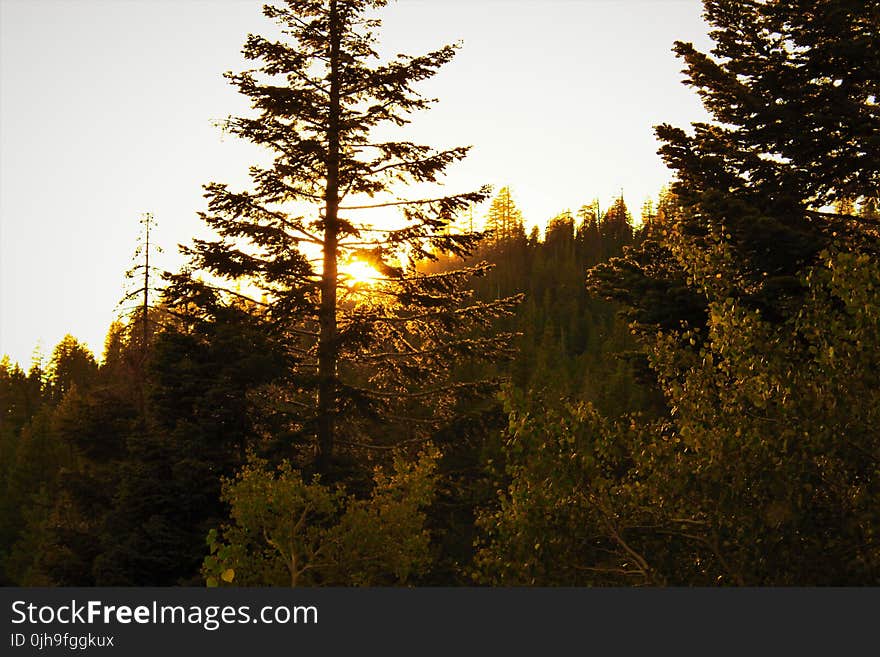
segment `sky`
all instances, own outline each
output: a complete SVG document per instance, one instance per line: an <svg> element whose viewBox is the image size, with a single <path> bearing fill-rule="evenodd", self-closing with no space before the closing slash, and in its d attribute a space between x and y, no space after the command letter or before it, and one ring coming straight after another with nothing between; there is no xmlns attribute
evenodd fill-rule
<svg viewBox="0 0 880 657"><path fill-rule="evenodd" d="M248 112L248 103L221 75L248 67L239 53L248 32L269 34L273 24L260 14L261 0L0 0L0 350L27 369L37 346L46 358L68 332L102 356L104 338L125 292L124 272L131 267L142 212L152 212L158 225L153 237L164 249L156 264L171 271L183 264L176 247L206 233L196 214L205 207L202 185L214 181L246 189L248 166L266 157L253 147L219 131L217 120ZM483 184L509 188L528 225L542 225L562 210L574 210L598 197L603 208L622 192L633 215L672 178L658 155L652 126L663 122L683 127L707 118L694 91L682 85L681 64L670 50L675 40L691 41L705 52L710 46L699 0L396 0L382 12L381 53L422 53L453 41L463 43L457 57L419 90L440 100L431 110L414 115L406 138L441 147L473 145L468 158L451 169L444 191L469 191Z"/></svg>

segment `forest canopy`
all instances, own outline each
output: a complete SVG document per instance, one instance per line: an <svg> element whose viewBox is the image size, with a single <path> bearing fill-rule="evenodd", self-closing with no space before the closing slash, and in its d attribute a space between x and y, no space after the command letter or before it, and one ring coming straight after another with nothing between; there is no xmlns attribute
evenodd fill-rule
<svg viewBox="0 0 880 657"><path fill-rule="evenodd" d="M154 216L146 214L119 311L100 359L71 335L25 370L5 357L0 365L0 584L27 586L799 586L880 585L880 170L880 3L875 0L703 0L713 49L675 42L686 85L698 95L710 118L689 126L657 125L660 153L673 181L634 216L622 194L605 208L585 190L583 205L546 218L526 217L511 186L450 191L436 184L470 149L378 139L381 125L406 126L433 104L420 87L455 57L458 45L381 59L383 0L288 0L263 12L283 29L284 40L249 34L243 52L254 68L226 76L253 111L225 121L224 131L264 148L270 164L250 167L250 189L208 181L201 218L209 234L182 246L188 263L174 273L155 271ZM394 224L371 221L375 208L396 212Z"/></svg>

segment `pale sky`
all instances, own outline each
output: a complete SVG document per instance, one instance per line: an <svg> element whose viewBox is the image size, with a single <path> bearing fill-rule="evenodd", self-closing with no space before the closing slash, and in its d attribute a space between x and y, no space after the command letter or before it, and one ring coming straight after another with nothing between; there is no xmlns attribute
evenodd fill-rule
<svg viewBox="0 0 880 657"><path fill-rule="evenodd" d="M261 15L262 0L0 0L0 351L27 368L38 343L47 357L66 332L72 334L101 356L104 338L123 293L124 272L130 267L142 212L152 212L158 224L154 239L166 249L158 264L167 269L178 268L177 246L204 232L195 214L204 207L201 185L211 181L247 186L247 168L259 157L252 146L220 133L213 121L247 111L247 103L222 77L223 71L246 68L239 52L248 32L267 33L272 24ZM682 63L670 52L674 40L692 41L705 52L709 46L698 0L400 0L383 10L382 52L420 53L460 39L464 43L456 59L420 89L441 100L433 109L415 116L408 139L438 146L474 145L470 156L450 171L448 191L468 191L485 183L509 187L528 224L541 224L565 209L575 209L597 197L605 208L622 190L632 214L672 176L658 156L652 126L665 121L682 127L706 117L694 92L680 84Z"/></svg>

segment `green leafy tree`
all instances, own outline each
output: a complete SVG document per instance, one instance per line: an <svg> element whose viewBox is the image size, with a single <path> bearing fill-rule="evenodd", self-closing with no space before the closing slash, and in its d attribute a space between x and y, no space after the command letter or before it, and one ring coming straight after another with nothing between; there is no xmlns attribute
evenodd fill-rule
<svg viewBox="0 0 880 657"><path fill-rule="evenodd" d="M433 76L456 52L450 45L420 56L400 56L383 63L375 52L378 10L385 0L290 0L282 7L265 6L264 13L283 27L287 43L250 34L242 52L261 67L226 77L252 102L256 115L228 119L227 131L268 149L275 157L268 168L252 167L253 192L235 192L219 182L206 185L208 209L201 217L220 237L216 240L196 240L188 250L194 269L210 274L210 280L198 280L188 271L174 278L171 293L179 309L189 303L199 308L228 302L229 297L250 298L267 326L288 336L289 349L297 358L296 385L282 402L303 435L314 437L317 468L326 470L339 443L371 445L390 435L387 424L399 421L408 440L426 436L453 413L462 395L483 389L485 384L446 383L449 364L460 358L498 358L506 348L507 336L479 336L470 331L511 310L514 300L469 304L466 280L485 271L486 265L428 275L417 266L442 252L464 255L476 246L480 234L445 231L459 213L486 197L487 189L459 194L408 198L397 197L398 183L435 184L448 166L466 155L468 148L435 149L404 140L384 141L375 128L406 126L412 112L429 107L431 101L415 91L414 85ZM360 282L345 269L354 260L373 268L373 283ZM398 209L401 220L380 225L372 219Z"/></svg>
<svg viewBox="0 0 880 657"><path fill-rule="evenodd" d="M823 262L804 273L805 301L797 315L779 324L731 298L709 305L708 329L658 332L647 351L672 412L667 419L608 422L587 405L545 409L540 400L509 398L510 421L504 449L505 478L497 504L484 508L478 519L483 532L476 561L478 581L503 584L837 585L874 585L880 581L878 442L877 438L880 342L880 267L866 254L824 252Z"/></svg>
<svg viewBox="0 0 880 657"><path fill-rule="evenodd" d="M589 403L575 403L547 408L541 399L508 391L505 396L509 419L503 450L504 486L499 489L497 504L482 508L476 520L482 532L477 542L474 577L477 582L498 585L584 586L606 584L664 584L666 575L653 561L657 555L650 549L657 525L656 513L644 503L638 469L632 465L647 442L632 425L612 423L602 418Z"/></svg>
<svg viewBox="0 0 880 657"><path fill-rule="evenodd" d="M226 479L223 489L224 500L231 505L231 523L208 534L209 552L202 569L210 587L220 584L289 586L324 585L403 585L423 574L432 562L430 536L425 527L425 508L429 506L435 494L438 451L430 447L413 462L397 454L390 474L379 467L374 473L374 485L369 497L363 500L347 494L341 485L324 485L317 476L309 482L285 460L274 472L263 459L252 458L234 479Z"/></svg>
<svg viewBox="0 0 880 657"><path fill-rule="evenodd" d="M662 332L651 347L651 358L673 411L673 435L678 467L670 472L663 498L687 514L695 541L712 547L717 581L756 585L875 584L880 576L877 502L880 491L876 467L877 375L878 267L868 255L825 252L822 263L804 273L805 301L797 315L780 324L732 298L710 304L708 331Z"/></svg>

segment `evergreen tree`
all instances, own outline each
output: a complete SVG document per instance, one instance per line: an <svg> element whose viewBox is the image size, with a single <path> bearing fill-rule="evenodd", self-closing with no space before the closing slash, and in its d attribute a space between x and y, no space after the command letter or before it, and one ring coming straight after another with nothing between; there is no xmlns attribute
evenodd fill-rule
<svg viewBox="0 0 880 657"><path fill-rule="evenodd" d="M134 255L134 263L125 275L131 286L119 303L125 317L137 319L129 325L139 327L139 341L142 361L146 359L150 338L155 329L151 324L151 315L157 314L153 301L153 296L161 290L155 283L160 279L160 270L150 263L152 256L162 252L162 248L156 244L151 234L157 225L152 213L147 212L142 214L139 222L142 228Z"/></svg>
<svg viewBox="0 0 880 657"><path fill-rule="evenodd" d="M871 234L876 230L868 218L824 211L823 207L840 201L876 199L880 185L876 137L880 128L880 110L877 103L880 68L876 31L879 2L796 0L741 2L705 0L705 16L716 44L710 56L699 52L691 44L676 42L675 51L686 61L686 84L695 87L715 121L694 124L692 134L666 124L657 127L663 159L677 172L672 189L680 209L662 237L648 240L624 260L593 273L595 288L628 304L632 318L649 332L655 327L704 324L709 301L734 296L778 322L794 313L805 291L797 272L815 262L820 251L834 241L846 240L852 247L873 250Z"/></svg>
<svg viewBox="0 0 880 657"><path fill-rule="evenodd" d="M143 363L140 317L135 315L129 326L113 325L107 338L107 357L92 384L70 386L58 405L49 405L15 437L11 464L0 476L9 488L0 512L0 552L8 551L7 572L18 584L91 585L170 585L195 583L204 554L206 532L222 518L220 478L233 475L243 463L246 445L270 450L256 426L249 394L285 376L285 355L246 311L231 307L211 322L200 322L185 333L166 328L151 337L148 363ZM54 374L48 378L50 389L56 385Z"/></svg>
<svg viewBox="0 0 880 657"><path fill-rule="evenodd" d="M605 238L606 243L610 243L613 249L618 250L624 245L630 243L633 236L632 217L621 194L615 201L603 217L602 228Z"/></svg>
<svg viewBox="0 0 880 657"><path fill-rule="evenodd" d="M510 369L502 365L495 370L509 375L515 386L521 389L547 389L547 398L572 396L596 403L601 411L614 415L640 408L646 410L655 406L654 394L633 381L632 352L636 346L625 323L616 316L616 307L587 293L583 283L586 269L620 254L637 240L625 202L620 198L603 214L597 201L581 207L575 216L566 210L549 221L544 241L537 238L497 242L481 247L477 257L483 257L496 266L484 277L473 282L478 299L489 300L505 295L521 293L526 297L515 317L500 323L503 328L519 333L517 354Z"/></svg>
<svg viewBox="0 0 880 657"><path fill-rule="evenodd" d="M7 355L0 359L0 432L7 432L11 434L19 430L32 416L37 406L37 400L33 398L33 391L26 374L17 363L13 363Z"/></svg>
<svg viewBox="0 0 880 657"><path fill-rule="evenodd" d="M880 107L878 103L880 60L877 32L879 4L876 0L776 0L737 2L726 0L704 0L705 16L716 44L710 57L697 51L692 44L677 42L674 51L687 62L687 84L695 88L718 123L696 124L693 138L665 124L657 132L666 143L663 156L679 173L679 189L687 200L728 182L732 192L748 193L765 209L802 211L805 206L815 209L843 199L876 198L880 185L880 153L876 147Z"/></svg>
<svg viewBox="0 0 880 657"><path fill-rule="evenodd" d="M481 383L449 385L445 380L451 362L461 358L498 358L505 352L508 336L478 336L471 331L512 310L513 299L470 305L465 284L472 276L485 273L486 265L428 275L417 267L440 252L464 256L475 247L481 235L443 230L472 203L485 199L488 190L422 198L399 198L396 183L436 183L448 165L465 157L468 147L437 150L408 141L385 141L374 137L374 127L407 125L410 113L429 107L431 101L415 91L415 83L432 77L456 52L450 45L420 56L402 56L382 63L374 49L379 20L372 17L385 0L288 0L283 7L266 6L263 13L281 25L290 42L278 42L250 34L242 52L248 59L261 61L260 68L226 76L251 101L258 115L228 119L226 130L270 150L275 158L268 168L252 167L253 192L235 192L219 182L206 185L208 211L200 215L220 239L196 240L188 252L193 268L173 278L170 293L179 310L194 307L206 314L236 298L249 298L267 330L284 337L296 360L296 386L278 393L277 407L294 411L292 421L302 434L316 437L316 467L326 470L339 441L371 445L394 433L387 426L396 418L403 423L403 435L418 440L454 412L461 395L484 389ZM374 268L369 285L346 273L345 264L357 260ZM369 219L394 209L401 211L400 222L378 225ZM212 283L195 279L195 269L210 274Z"/></svg>
<svg viewBox="0 0 880 657"><path fill-rule="evenodd" d="M70 335L66 335L54 349L48 365L44 370L41 357L37 351L29 374L24 378L16 367L12 373L16 385L13 391L15 430L7 432L7 427L0 427L4 460L0 473L0 482L3 486L3 502L0 506L0 567L4 571L0 577L22 585L45 585L51 583L37 563L46 545L59 487L59 477L63 470L72 466L73 453L62 434L62 418L69 407L76 404L93 389L98 380L98 367L90 350Z"/></svg>
<svg viewBox="0 0 880 657"><path fill-rule="evenodd" d="M21 445L21 430L31 420L33 404L29 398L30 388L27 376L18 364L13 364L7 355L0 359L0 585L12 584L6 571L5 562L10 547L20 532L21 516L21 496L17 488L17 458Z"/></svg>
<svg viewBox="0 0 880 657"><path fill-rule="evenodd" d="M68 333L55 348L48 368L47 386L50 399L56 403L60 402L67 393L75 386L83 392L93 385L97 378L98 366L91 351Z"/></svg>
<svg viewBox="0 0 880 657"><path fill-rule="evenodd" d="M492 200L485 223L485 229L489 231L493 242L500 242L518 239L523 240L525 236L522 215L512 198L510 188L504 186Z"/></svg>

